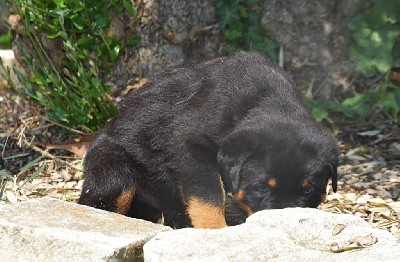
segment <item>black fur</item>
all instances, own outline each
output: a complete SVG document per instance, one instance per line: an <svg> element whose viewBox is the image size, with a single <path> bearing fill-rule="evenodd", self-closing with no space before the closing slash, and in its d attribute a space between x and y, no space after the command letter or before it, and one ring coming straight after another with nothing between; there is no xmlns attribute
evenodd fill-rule
<svg viewBox="0 0 400 262"><path fill-rule="evenodd" d="M187 201L193 196L215 206L225 206L225 193L234 194L243 189L247 193L242 201L253 211L272 208L298 207L317 207L320 203L321 195L325 193L327 182L332 176L334 189L336 190L338 155L337 141L329 131L315 121L302 103L300 94L289 77L277 66L260 55L248 52L241 52L232 57L220 58L198 64L175 67L161 74L138 91L131 94L123 103L118 115L103 128L87 153L84 163L85 178L80 203L112 211L116 209L116 199L125 188L135 187L136 192L132 207L137 203L152 210L163 212L166 224L177 227L190 226L190 218L186 215ZM265 183L270 178L276 178L278 184L272 188ZM304 178L308 178L312 184L305 190L301 185ZM142 218L154 221L151 214ZM220 178L225 188L221 188Z"/></svg>

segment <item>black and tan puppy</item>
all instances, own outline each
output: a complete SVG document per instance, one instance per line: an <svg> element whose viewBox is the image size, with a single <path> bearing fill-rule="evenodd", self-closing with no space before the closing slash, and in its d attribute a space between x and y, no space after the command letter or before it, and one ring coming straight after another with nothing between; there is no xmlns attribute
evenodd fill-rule
<svg viewBox="0 0 400 262"><path fill-rule="evenodd" d="M258 210L289 207L317 207L325 196L328 180L332 178L333 189L336 191L338 155L337 142L328 130L315 122L301 101L301 97L290 79L281 69L258 54L243 52L231 57L221 58L194 65L175 67L158 76L137 92L133 93L123 102L119 114L102 129L93 143L84 160L85 181L79 203L157 222L162 211L166 224L174 227L219 228L227 225L225 217L226 196L229 196L228 206L247 216Z"/></svg>

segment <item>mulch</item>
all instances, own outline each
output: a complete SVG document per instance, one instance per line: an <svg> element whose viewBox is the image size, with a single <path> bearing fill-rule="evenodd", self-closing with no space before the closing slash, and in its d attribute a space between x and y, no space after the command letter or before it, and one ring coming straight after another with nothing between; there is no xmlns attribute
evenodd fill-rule
<svg viewBox="0 0 400 262"><path fill-rule="evenodd" d="M3 168L0 162L0 167L14 177L6 181L5 191L0 201L0 205L46 196L69 201L76 201L79 197L83 181L82 164L81 158L65 150L60 149L46 150L45 144L59 144L71 140L71 130L67 131L45 117L47 115L45 110L0 87L0 153L5 162ZM319 208L328 211L337 213L352 214L362 218L375 227L386 229L400 239L400 128L396 125L382 125L378 126L348 126L340 127L336 132L337 137L340 142L341 156L340 174L337 193L329 192L327 202L322 204ZM29 169L20 171L24 167L43 154L48 154Z"/></svg>

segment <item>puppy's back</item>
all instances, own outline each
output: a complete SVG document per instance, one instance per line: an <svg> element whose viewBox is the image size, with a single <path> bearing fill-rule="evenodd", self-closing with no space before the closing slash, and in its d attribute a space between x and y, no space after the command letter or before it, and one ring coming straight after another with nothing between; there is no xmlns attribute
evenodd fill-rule
<svg viewBox="0 0 400 262"><path fill-rule="evenodd" d="M145 122L149 125L161 119L165 126L181 119L190 125L192 122L201 121L203 125L212 124L218 120L235 124L248 114L251 109L259 106L264 101L285 101L281 106L290 108L290 106L284 106L292 101L296 104L300 104L300 97L290 77L274 63L259 54L248 52L241 52L231 57L223 57L197 64L184 65L171 68L156 77L138 91L131 94L123 103L120 110L120 114L125 120ZM174 123L178 126L183 123Z"/></svg>

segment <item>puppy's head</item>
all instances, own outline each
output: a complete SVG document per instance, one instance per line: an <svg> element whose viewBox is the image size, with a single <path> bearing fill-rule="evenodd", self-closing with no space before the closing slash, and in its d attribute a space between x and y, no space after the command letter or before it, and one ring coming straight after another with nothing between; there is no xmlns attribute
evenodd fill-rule
<svg viewBox="0 0 400 262"><path fill-rule="evenodd" d="M298 125L284 124L273 127L263 128L246 128L229 135L225 140L218 154L218 162L221 174L227 192L232 192L234 198L249 215L259 210L292 207L316 207L325 199L328 180L332 178L332 188L336 193L337 179L338 151L336 139L326 130L318 125L306 125L299 123Z"/></svg>

